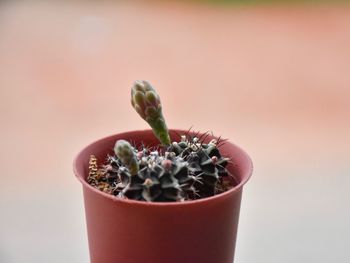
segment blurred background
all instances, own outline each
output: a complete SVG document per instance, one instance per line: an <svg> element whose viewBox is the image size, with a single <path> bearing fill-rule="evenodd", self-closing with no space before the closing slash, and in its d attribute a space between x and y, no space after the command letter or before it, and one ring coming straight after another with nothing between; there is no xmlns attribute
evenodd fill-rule
<svg viewBox="0 0 350 263"><path fill-rule="evenodd" d="M164 111L169 127L205 131L210 130L240 145L251 155L255 168L254 175L245 188L242 204L235 263L292 263L296 262L345 263L350 262L350 61L350 4L346 1L209 1L1 1L0 6L0 140L1 180L0 203L0 263L45 262L88 262L88 249L81 187L72 172L72 160L79 150L90 142L105 136L123 131L148 128L146 124L133 110L129 102L130 88L135 79L148 79L157 89L162 98Z"/></svg>

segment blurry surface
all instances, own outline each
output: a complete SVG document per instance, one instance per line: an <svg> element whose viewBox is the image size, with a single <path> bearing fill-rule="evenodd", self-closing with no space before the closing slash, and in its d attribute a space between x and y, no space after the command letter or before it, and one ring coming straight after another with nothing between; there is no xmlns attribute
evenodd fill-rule
<svg viewBox="0 0 350 263"><path fill-rule="evenodd" d="M244 7L170 3L102 3L94 2L60 3L35 3L5 2L0 5L0 107L1 173L0 212L0 262L88 262L88 253L81 188L72 173L72 159L81 148L91 141L113 133L147 127L129 105L129 89L134 79L146 79L153 83L162 97L164 110L170 128L188 128L193 125L196 130L211 130L232 140L247 150L255 163L255 174L246 187L243 199L236 257L238 263L349 262L350 228L350 178L350 73L350 5L253 6Z"/></svg>

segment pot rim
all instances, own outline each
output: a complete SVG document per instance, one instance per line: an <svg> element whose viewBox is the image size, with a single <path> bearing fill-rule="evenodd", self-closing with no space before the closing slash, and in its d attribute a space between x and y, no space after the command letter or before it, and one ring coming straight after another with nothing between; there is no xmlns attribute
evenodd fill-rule
<svg viewBox="0 0 350 263"><path fill-rule="evenodd" d="M217 200L226 198L233 194L242 188L245 184L250 178L252 174L253 170L253 164L251 159L249 155L240 147L230 141L225 142L232 145L236 148L248 159L249 165L247 174L237 185L225 192L212 196L194 200L188 200L181 202L151 202L141 201L129 199L123 199L113 195L104 192L99 190L92 186L84 179L83 174L78 172L78 168L80 156L85 152L87 148L91 147L93 145L101 143L103 141L108 140L118 135L121 136L130 135L142 132L148 132L153 130L147 129L141 130L135 130L113 134L94 141L86 146L81 150L79 152L74 159L73 164L73 170L76 178L81 182L83 186L92 191L98 194L115 202L119 202L122 204L127 204L146 207L165 207L172 206L176 207L181 206L188 206L203 203L213 202ZM179 129L169 129L169 132L175 132L173 131L182 132L186 132L185 130ZM216 136L212 136L216 138Z"/></svg>

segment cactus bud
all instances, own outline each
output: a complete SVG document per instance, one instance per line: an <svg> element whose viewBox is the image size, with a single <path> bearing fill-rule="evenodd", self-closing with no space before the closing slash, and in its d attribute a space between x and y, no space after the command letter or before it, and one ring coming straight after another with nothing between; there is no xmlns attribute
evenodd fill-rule
<svg viewBox="0 0 350 263"><path fill-rule="evenodd" d="M130 143L124 140L118 140L115 145L114 150L114 151L116 155L124 165L126 167L127 167L131 175L135 175L137 174L139 170L139 166L137 160L136 155L133 148L130 144Z"/></svg>
<svg viewBox="0 0 350 263"><path fill-rule="evenodd" d="M134 108L137 112L145 121L149 123L155 135L163 145L170 145L170 139L167 127L162 113L162 109L161 105L160 98L155 89L146 81L140 80L135 82L131 90L131 103Z"/></svg>

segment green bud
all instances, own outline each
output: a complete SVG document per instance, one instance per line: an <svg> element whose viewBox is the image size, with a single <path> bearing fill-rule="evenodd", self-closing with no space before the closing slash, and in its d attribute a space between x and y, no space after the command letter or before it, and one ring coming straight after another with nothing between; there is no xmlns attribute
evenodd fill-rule
<svg viewBox="0 0 350 263"><path fill-rule="evenodd" d="M131 90L131 103L134 108L141 117L146 121L147 121L152 128L155 135L163 145L168 145L171 143L170 138L164 117L163 116L160 98L155 89L147 81L138 80L134 84Z"/></svg>
<svg viewBox="0 0 350 263"><path fill-rule="evenodd" d="M136 153L135 155L134 149L130 144L130 143L124 140L118 140L115 145L114 150L115 154L129 171L131 175L135 175L137 174L139 170L139 166L137 160Z"/></svg>

